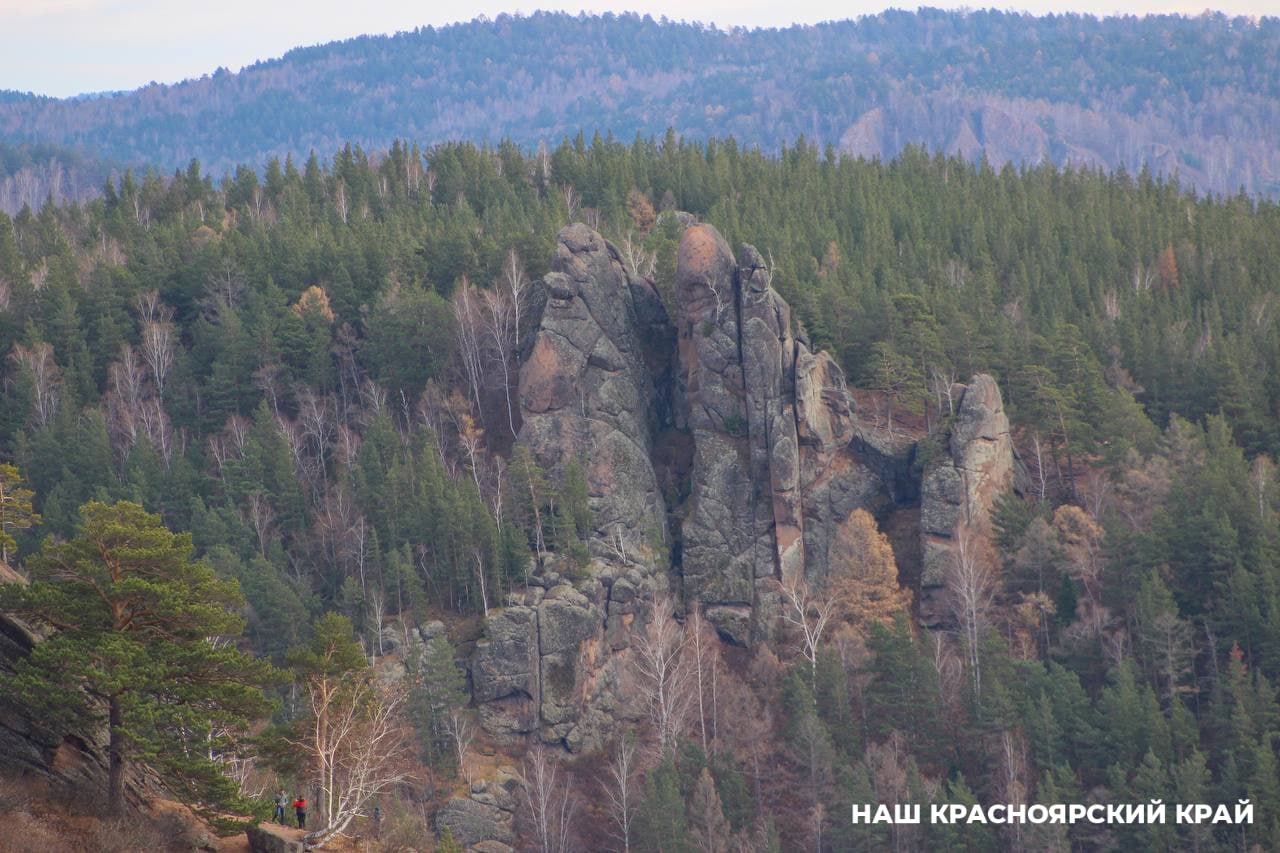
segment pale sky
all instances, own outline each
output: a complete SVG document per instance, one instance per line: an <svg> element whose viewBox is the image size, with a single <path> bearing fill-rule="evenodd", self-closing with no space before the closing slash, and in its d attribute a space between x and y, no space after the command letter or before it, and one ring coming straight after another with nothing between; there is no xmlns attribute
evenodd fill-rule
<svg viewBox="0 0 1280 853"><path fill-rule="evenodd" d="M235 71L257 60L277 57L291 48L367 34L385 33L468 20L478 16L552 9L574 12L633 11L680 20L695 19L719 25L775 26L854 17L894 6L912 8L921 4L870 0L651 0L593 0L564 3L553 0L417 0L95 0L0 0L0 90L32 91L61 97L87 92L136 88L150 82L174 82L208 73L222 65ZM1023 0L965 4L1039 13L1073 11L1100 15L1157 12L1199 13L1208 7L1231 14L1280 16L1280 0ZM960 4L936 0L931 5L946 7Z"/></svg>

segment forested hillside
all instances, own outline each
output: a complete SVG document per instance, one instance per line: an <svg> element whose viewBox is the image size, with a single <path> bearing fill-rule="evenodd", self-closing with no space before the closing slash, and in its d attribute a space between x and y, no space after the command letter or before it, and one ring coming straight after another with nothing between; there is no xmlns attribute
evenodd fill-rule
<svg viewBox="0 0 1280 853"><path fill-rule="evenodd" d="M16 213L24 207L38 209L50 198L60 202L81 202L97 196L108 177L115 172L104 164L65 148L46 144L30 144L8 145L0 143L0 211Z"/></svg>
<svg viewBox="0 0 1280 853"><path fill-rule="evenodd" d="M146 580L121 590L158 609L157 629L110 661L140 679L206 665L236 689L160 697L127 681L95 686L137 716L133 757L156 765L187 799L263 809L277 778L302 785L325 752L306 736L324 695L347 701L396 767L327 788L320 825L367 828L377 801L388 850L438 830L453 845L455 828L510 821L533 849L691 850L734 835L745 849L1067 849L1115 844L1144 849L1263 850L1280 845L1276 680L1280 675L1280 369L1280 207L1268 201L1200 198L1150 173L994 168L908 149L890 163L853 159L800 143L768 156L734 141L699 144L573 140L538 154L512 144L342 149L331 161L283 159L215 181L196 162L169 178L126 174L90 203L0 215L0 461L0 556L35 581L0 601L66 631L103 631L102 624L68 626L67 572L121 546ZM796 610L776 633L737 630L734 609L693 583L687 466L706 464L686 447L712 428L655 413L654 467L674 532L601 531L600 466L618 463L589 455L547 468L529 424L559 404L591 421L629 415L601 388L576 388L559 373L551 315L599 325L578 360L607 386L638 365L693 398L690 352L707 364L724 321L713 268L728 252L710 224L735 248L739 318L762 292L792 353L832 352L837 368L814 357L827 404L851 385L855 423L831 426L891 497L841 520L828 564L777 593ZM1017 461L979 556L958 542L969 597L966 609L924 614L927 573L916 541L939 460L954 452L979 405ZM1234 802L1249 796L1258 811L1254 825L849 826L850 802ZM652 707L597 751L555 702L568 693L600 714L590 666L635 653L641 686L663 675L645 662L667 654L685 704ZM517 683L518 617L539 613L540 719L525 725L523 692L488 687ZM43 664L93 679L94 643L64 642L7 680L36 702ZM621 356L601 339L633 341L622 314L649 330L680 317L679 342L642 339ZM625 313L586 316L573 300L616 279ZM592 645L588 597L607 586L610 653ZM750 410L715 422L727 441L755 430ZM673 594L637 592L630 569L641 563ZM542 17L478 27L599 26ZM183 715L193 695L219 709L216 723ZM271 716L269 737L249 740L247 720ZM685 379L649 358L676 349ZM196 614L187 634L171 627L174 609ZM380 707L389 680L406 693ZM972 27L999 17L939 18Z"/></svg>
<svg viewBox="0 0 1280 853"><path fill-rule="evenodd" d="M218 175L242 162L261 167L270 156L329 156L347 142L383 149L398 137L424 144L458 140L555 145L581 127L599 128L625 141L674 129L689 141L731 137L773 153L799 136L855 154L889 159L911 144L994 163L1056 163L1139 170L1144 163L1203 191L1274 195L1280 187L1280 92L1280 18L1254 20L1217 15L1096 18L923 10L778 30L724 30L628 15L596 17L535 14L301 48L233 74L223 69L201 79L89 99L60 100L9 93L0 96L0 141L68 145L102 160L172 169L195 157Z"/></svg>

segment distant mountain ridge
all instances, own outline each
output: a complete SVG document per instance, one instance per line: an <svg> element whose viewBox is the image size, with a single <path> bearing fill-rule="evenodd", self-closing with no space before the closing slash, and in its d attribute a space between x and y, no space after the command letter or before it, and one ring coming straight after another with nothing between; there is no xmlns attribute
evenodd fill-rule
<svg viewBox="0 0 1280 853"><path fill-rule="evenodd" d="M669 127L689 138L733 137L740 143L775 151L802 135L850 154L889 158L911 143L1001 164L1043 162L1173 174L1202 191L1280 196L1280 18L1230 18L1224 15L1096 18L922 9L782 30L725 30L631 15L577 16L537 13L300 48L232 74L224 69L204 78L101 97L62 100L0 91L0 143L63 145L105 162L179 168L193 158L216 172L311 150L327 156L349 141L377 151L399 137L426 145L458 138L488 143L508 139L529 147L593 129L619 137L660 136Z"/></svg>

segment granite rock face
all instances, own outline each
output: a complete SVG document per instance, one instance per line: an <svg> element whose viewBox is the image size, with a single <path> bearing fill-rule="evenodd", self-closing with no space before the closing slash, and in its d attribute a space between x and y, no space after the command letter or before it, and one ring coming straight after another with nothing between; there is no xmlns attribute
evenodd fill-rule
<svg viewBox="0 0 1280 853"><path fill-rule="evenodd" d="M947 607L945 586L948 567L956 558L961 537L982 540L990 536L991 510L997 497L1015 484L1017 464L1007 418L998 385L990 375L978 374L962 390L957 413L946 441L946 452L924 471L921 487L920 514L923 560L919 606L921 622L930 627L944 623Z"/></svg>
<svg viewBox="0 0 1280 853"><path fill-rule="evenodd" d="M680 246L677 270L677 367L674 393L676 425L692 434L694 450L691 486L682 521L682 572L686 600L700 602L723 636L742 645L769 634L775 585L802 577L817 581L825 577L827 552L835 529L854 509L872 506L884 491L880 479L860 458L854 446L853 404L840 369L826 353L815 353L796 335L789 305L772 289L766 264L754 246L742 245L737 260L714 227L700 224L686 231Z"/></svg>
<svg viewBox="0 0 1280 853"><path fill-rule="evenodd" d="M511 767L499 767L493 778L474 782L466 795L453 797L437 812L435 820L437 832L442 833L447 827L456 842L467 850L494 853L513 850L516 842L515 815L520 784L519 777Z"/></svg>
<svg viewBox="0 0 1280 853"><path fill-rule="evenodd" d="M671 329L664 307L651 283L628 273L616 247L581 223L561 230L551 271L542 281L519 378L521 426L516 445L526 447L554 485L572 461L583 466L594 527L587 546L591 561L584 578L570 584L556 554L535 570L531 587L489 616L472 661L472 688L483 726L496 737L508 740L531 734L574 751L601 746L622 709L621 685L632 624L655 588L666 585L667 510L655 465L655 440L670 422Z"/></svg>
<svg viewBox="0 0 1280 853"><path fill-rule="evenodd" d="M669 324L660 299L649 282L628 274L615 247L583 224L561 230L551 271L540 284L545 296L540 317L534 318L535 334L520 371L519 398L522 422L518 440L544 469L559 475L568 460L578 460L584 468L597 535L592 539L599 552L607 542L640 559L665 529L665 510L653 466L653 438L667 417L668 406L660 392L665 387L669 350L663 339Z"/></svg>
<svg viewBox="0 0 1280 853"><path fill-rule="evenodd" d="M639 718L630 686L633 637L649 620L655 597L673 592L677 610L699 609L726 642L747 646L771 639L778 619L778 585L802 578L820 586L829 574L833 541L854 510L865 509L883 518L900 509L919 510L924 552L935 568L926 572L926 591L938 588L938 567L948 559L960 524L983 524L995 495L1010 483L1014 461L999 391L990 377L976 376L960 401L943 460L914 475L915 443L886 439L860 422L842 372L832 356L812 349L786 301L772 287L769 266L755 248L744 244L734 253L715 227L691 223L678 250L673 319L650 282L628 273L617 249L585 225L562 229L553 262L533 301L519 378L521 426L516 445L527 448L555 485L571 461L583 465L593 519L586 569L568 570L562 555L547 554L526 588L490 614L470 665L473 695L484 727L500 742L528 738L582 752L607 744L618 724Z"/></svg>

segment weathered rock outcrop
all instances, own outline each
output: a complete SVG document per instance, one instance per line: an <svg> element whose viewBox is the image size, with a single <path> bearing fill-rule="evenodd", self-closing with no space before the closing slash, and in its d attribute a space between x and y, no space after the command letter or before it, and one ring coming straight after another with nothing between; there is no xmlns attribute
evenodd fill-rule
<svg viewBox="0 0 1280 853"><path fill-rule="evenodd" d="M682 522L682 575L687 599L705 604L708 617L728 639L745 644L751 639L744 626L761 635L769 633L772 594L777 581L825 576L827 551L835 529L854 509L871 505L883 491L880 479L860 460L851 444L854 434L851 403L841 371L825 353L814 354L796 334L788 304L771 288L769 271L755 247L741 246L738 261L713 226L699 225L689 229L681 242L677 267L678 345L675 404L677 426L692 433L694 448L692 483Z"/></svg>
<svg viewBox="0 0 1280 853"><path fill-rule="evenodd" d="M246 830L249 848L253 853L303 853L308 849L306 844L302 839L305 833L300 830L273 824L252 824Z"/></svg>
<svg viewBox="0 0 1280 853"><path fill-rule="evenodd" d="M515 815L520 779L512 768L500 766L493 778L473 783L467 796L454 796L440 809L435 818L437 831L442 832L447 827L455 841L466 849L480 853L511 853L516 842Z"/></svg>
<svg viewBox="0 0 1280 853"><path fill-rule="evenodd" d="M523 422L518 438L544 469L558 476L569 459L583 464L596 530L594 551L612 556L616 549L642 563L656 536L660 542L665 530L665 510L653 466L653 440L670 410L663 394L669 362L669 326L662 303L650 283L627 273L616 248L583 224L561 230L552 269L539 286L545 291L541 316L532 319L537 331L519 374L519 402Z"/></svg>
<svg viewBox="0 0 1280 853"><path fill-rule="evenodd" d="M520 374L519 394L522 422L517 444L527 448L552 481L558 483L570 461L583 465L594 529L588 543L591 562L586 577L573 584L564 578L558 556L551 556L532 579L532 586L489 617L472 662L472 690L485 729L501 740L532 733L573 750L601 745L619 711L623 667L618 654L630 644L629 632L636 613L652 595L653 586L666 584L667 511L654 463L656 438L669 422L671 328L660 299L649 282L628 273L616 248L583 224L561 230L551 271L540 284L542 295Z"/></svg>
<svg viewBox="0 0 1280 853"><path fill-rule="evenodd" d="M920 520L923 560L919 609L921 621L930 627L945 622L946 604L945 585L947 568L956 558L962 539L969 539L976 549L989 538L991 523L990 513L996 497L1014 485L1017 464L1007 418L998 386L991 376L979 373L961 392L959 406L941 455L927 465L921 486Z"/></svg>
<svg viewBox="0 0 1280 853"><path fill-rule="evenodd" d="M529 450L554 484L571 461L583 464L594 521L587 568L567 573L563 555L548 554L525 589L490 614L470 665L473 694L484 728L500 742L528 737L579 751L604 746L619 722L637 717L629 684L632 635L650 616L655 593L677 591L685 609L698 607L726 641L746 646L771 636L777 621L778 584L801 578L821 585L830 568L832 544L856 508L867 509L881 518L910 519L907 538L914 542L917 505L927 559L926 591L935 590L961 525L985 524L993 497L1012 479L1012 448L998 390L990 377L976 376L946 437L946 458L929 466L923 484L911 465L918 448L908 439L888 439L859 421L841 369L828 354L813 351L786 301L771 287L769 268L754 247L743 245L735 255L713 226L693 223L682 238L677 261L674 323L650 283L627 273L616 248L582 224L561 231L553 264L535 300L518 384L522 425L516 444ZM460 820L484 810L467 799L451 808Z"/></svg>

